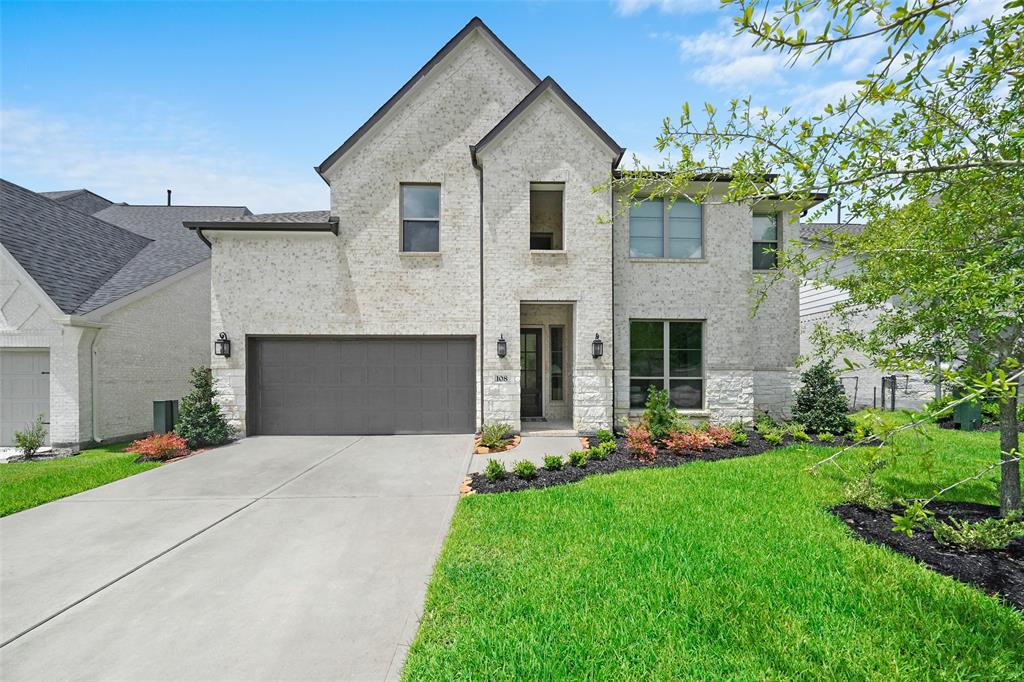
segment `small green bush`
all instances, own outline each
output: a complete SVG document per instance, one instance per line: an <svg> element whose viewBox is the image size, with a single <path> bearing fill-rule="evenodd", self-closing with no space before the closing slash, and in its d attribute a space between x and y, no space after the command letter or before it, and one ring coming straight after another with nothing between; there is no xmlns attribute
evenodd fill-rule
<svg viewBox="0 0 1024 682"><path fill-rule="evenodd" d="M615 442L615 437L612 431L603 429L596 432L595 436L599 443L603 444L609 442Z"/></svg>
<svg viewBox="0 0 1024 682"><path fill-rule="evenodd" d="M489 481L494 482L504 479L507 473L503 464L499 460L491 458L488 462L484 471L484 475Z"/></svg>
<svg viewBox="0 0 1024 682"><path fill-rule="evenodd" d="M46 436L45 419L44 414L39 414L31 426L24 431L15 431L13 435L15 445L25 457L32 457L44 445Z"/></svg>
<svg viewBox="0 0 1024 682"><path fill-rule="evenodd" d="M582 468L586 466L588 455L586 451L578 450L577 451L573 451L568 454L568 463L573 466Z"/></svg>
<svg viewBox="0 0 1024 682"><path fill-rule="evenodd" d="M528 460L520 460L514 464L513 469L515 475L524 480L530 480L537 477L537 469L535 465Z"/></svg>
<svg viewBox="0 0 1024 682"><path fill-rule="evenodd" d="M759 433L763 434L767 432L776 431L779 429L779 424L767 413L761 413L755 418L754 429Z"/></svg>
<svg viewBox="0 0 1024 682"><path fill-rule="evenodd" d="M508 424L499 423L495 424L484 424L481 428L480 442L482 446L490 449L494 449L504 447L506 436L511 433L512 427Z"/></svg>
<svg viewBox="0 0 1024 682"><path fill-rule="evenodd" d="M773 445L780 445L783 439L783 435L780 431L776 430L762 433L762 436L765 441Z"/></svg>
<svg viewBox="0 0 1024 682"><path fill-rule="evenodd" d="M671 404L667 390L650 385L644 411L641 420L649 432L653 441L661 442L674 427L678 414Z"/></svg>
<svg viewBox="0 0 1024 682"><path fill-rule="evenodd" d="M827 431L823 431L817 435L818 441L822 443L832 443L836 439L835 435Z"/></svg>
<svg viewBox="0 0 1024 682"><path fill-rule="evenodd" d="M216 446L225 443L235 435L235 429L226 420L215 400L216 393L211 369L204 366L191 369L193 390L182 399L178 420L174 430L175 434L185 439L192 450L206 446Z"/></svg>
<svg viewBox="0 0 1024 682"><path fill-rule="evenodd" d="M803 424L797 422L793 422L787 425L785 433L792 437L795 440L801 442L810 442L811 440Z"/></svg>
<svg viewBox="0 0 1024 682"><path fill-rule="evenodd" d="M822 362L815 365L801 375L803 385L796 392L796 399L792 417L806 426L806 430L813 432L827 431L837 434L846 434L852 429L852 423L848 415L847 397L834 371L828 363Z"/></svg>
<svg viewBox="0 0 1024 682"><path fill-rule="evenodd" d="M594 447L591 447L587 452L589 460L600 461L604 460L616 450L616 445L615 441L605 441Z"/></svg>
<svg viewBox="0 0 1024 682"><path fill-rule="evenodd" d="M564 461L562 457L558 455L546 455L544 458L544 468L550 471L559 471L563 469L564 465Z"/></svg>
<svg viewBox="0 0 1024 682"><path fill-rule="evenodd" d="M859 504L872 509L881 509L889 506L893 501L882 486L876 482L872 476L868 475L856 479L848 483L844 489L844 499L851 503Z"/></svg>
<svg viewBox="0 0 1024 682"><path fill-rule="evenodd" d="M933 519L929 520L927 527L940 544L957 547L963 550L981 550L1004 549L1008 546L1011 540L1017 537L1024 537L1024 523L1019 515L1002 518L991 518L973 523L951 518L948 523Z"/></svg>
<svg viewBox="0 0 1024 682"><path fill-rule="evenodd" d="M745 430L733 431L732 444L744 446L748 444L749 440L749 435Z"/></svg>

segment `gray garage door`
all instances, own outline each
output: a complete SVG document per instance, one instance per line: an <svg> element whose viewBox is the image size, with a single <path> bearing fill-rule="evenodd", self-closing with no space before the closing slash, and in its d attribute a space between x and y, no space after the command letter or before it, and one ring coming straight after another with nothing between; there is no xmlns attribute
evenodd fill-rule
<svg viewBox="0 0 1024 682"><path fill-rule="evenodd" d="M348 435L440 433L472 433L475 429L475 343L473 338L442 338L420 337L392 338L266 338L249 340L247 424L250 434L303 435Z"/></svg>
<svg viewBox="0 0 1024 682"><path fill-rule="evenodd" d="M24 430L31 425L38 415L43 414L45 422L49 422L49 352L45 350L6 350L0 353L0 445L6 446L13 445L13 433L18 430Z"/></svg>

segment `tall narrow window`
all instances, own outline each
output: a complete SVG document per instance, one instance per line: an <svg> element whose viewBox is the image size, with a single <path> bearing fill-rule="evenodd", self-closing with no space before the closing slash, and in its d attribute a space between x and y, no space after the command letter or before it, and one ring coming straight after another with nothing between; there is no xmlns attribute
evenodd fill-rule
<svg viewBox="0 0 1024 682"><path fill-rule="evenodd" d="M630 320L630 407L642 408L647 399L648 387L652 386L667 390L672 404L678 409L702 409L703 403L702 321Z"/></svg>
<svg viewBox="0 0 1024 682"><path fill-rule="evenodd" d="M776 214L754 214L752 223L753 249L753 270L767 270L775 268L777 264L777 251L779 247L779 240L777 218Z"/></svg>
<svg viewBox="0 0 1024 682"><path fill-rule="evenodd" d="M560 250L564 248L563 207L564 183L530 183L530 250Z"/></svg>
<svg viewBox="0 0 1024 682"><path fill-rule="evenodd" d="M703 259L703 235L701 206L682 198L672 201L658 199L646 199L630 207L630 258Z"/></svg>
<svg viewBox="0 0 1024 682"><path fill-rule="evenodd" d="M550 362L551 400L556 401L563 400L564 372L564 327L550 327L550 350L551 358Z"/></svg>
<svg viewBox="0 0 1024 682"><path fill-rule="evenodd" d="M403 252L439 252L439 207L440 185L410 184L402 184L401 188L400 207Z"/></svg>

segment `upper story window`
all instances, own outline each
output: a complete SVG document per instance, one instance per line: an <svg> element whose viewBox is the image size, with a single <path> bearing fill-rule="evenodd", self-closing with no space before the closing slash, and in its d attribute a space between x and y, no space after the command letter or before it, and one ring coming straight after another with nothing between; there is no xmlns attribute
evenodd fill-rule
<svg viewBox="0 0 1024 682"><path fill-rule="evenodd" d="M643 258L698 259L703 258L703 235L701 206L682 198L673 201L651 198L630 207L630 258Z"/></svg>
<svg viewBox="0 0 1024 682"><path fill-rule="evenodd" d="M530 250L564 250L563 208L564 188L564 183L530 183Z"/></svg>
<svg viewBox="0 0 1024 682"><path fill-rule="evenodd" d="M439 252L439 215L440 185L432 184L402 184L400 188L401 242L403 252Z"/></svg>
<svg viewBox="0 0 1024 682"><path fill-rule="evenodd" d="M776 214L754 214L752 225L753 247L753 270L768 270L777 267L777 251L779 247L778 221Z"/></svg>

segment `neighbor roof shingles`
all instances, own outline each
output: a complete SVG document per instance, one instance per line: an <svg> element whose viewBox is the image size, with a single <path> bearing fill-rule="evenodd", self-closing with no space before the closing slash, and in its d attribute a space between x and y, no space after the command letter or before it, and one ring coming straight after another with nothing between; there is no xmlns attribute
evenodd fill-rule
<svg viewBox="0 0 1024 682"><path fill-rule="evenodd" d="M152 243L140 252L92 294L76 311L81 314L94 310L210 258L210 250L194 233L183 226L183 221L213 221L230 220L250 215L247 207L205 206L138 206L114 204L96 213L95 217L150 239Z"/></svg>
<svg viewBox="0 0 1024 682"><path fill-rule="evenodd" d="M0 241L11 254L63 312L73 314L105 283L152 243L151 239L75 210L5 180L0 180L0 194L2 206L0 213Z"/></svg>

